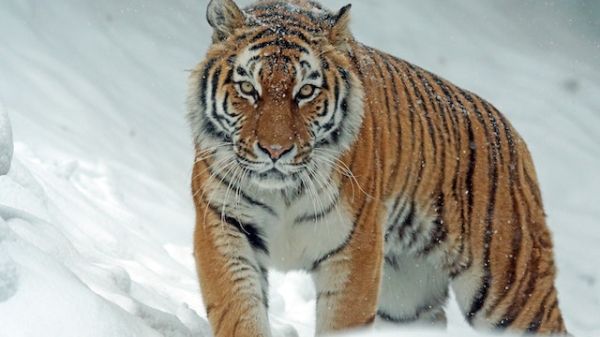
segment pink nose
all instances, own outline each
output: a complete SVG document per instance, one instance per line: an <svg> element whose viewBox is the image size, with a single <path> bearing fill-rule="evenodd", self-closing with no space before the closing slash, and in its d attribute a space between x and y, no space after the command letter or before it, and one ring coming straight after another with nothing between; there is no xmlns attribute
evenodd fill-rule
<svg viewBox="0 0 600 337"><path fill-rule="evenodd" d="M264 145L259 142L258 147L264 152L269 155L269 156L272 160L276 160L278 159L284 154L288 152L292 149L293 145L292 144L284 146L278 144L268 145Z"/></svg>

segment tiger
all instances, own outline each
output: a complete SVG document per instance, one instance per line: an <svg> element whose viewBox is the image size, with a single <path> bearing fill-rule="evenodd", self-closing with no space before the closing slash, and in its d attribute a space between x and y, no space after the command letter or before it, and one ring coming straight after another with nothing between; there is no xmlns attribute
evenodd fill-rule
<svg viewBox="0 0 600 337"><path fill-rule="evenodd" d="M335 12L309 0L262 0L242 9L232 0L210 0L206 17L212 29L212 42L203 60L192 70L189 80L188 114L195 150L191 184L196 216L193 247L201 293L214 336L272 336L269 322L268 269L283 271L300 270L310 274L316 291L316 335L321 335L368 326L378 322L446 327L445 309L451 289L466 321L475 329L544 334L567 334L557 297L552 238L547 225L536 173L527 145L508 120L491 103L427 70L356 41L350 29L350 4Z"/></svg>

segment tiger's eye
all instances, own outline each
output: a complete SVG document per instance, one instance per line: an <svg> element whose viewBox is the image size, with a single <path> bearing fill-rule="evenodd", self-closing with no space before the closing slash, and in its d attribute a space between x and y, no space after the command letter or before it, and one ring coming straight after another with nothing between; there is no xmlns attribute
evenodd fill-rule
<svg viewBox="0 0 600 337"><path fill-rule="evenodd" d="M241 82L239 85L241 92L244 94L252 96L255 92L255 88L254 87L250 82L244 81L246 82Z"/></svg>
<svg viewBox="0 0 600 337"><path fill-rule="evenodd" d="M312 96L314 93L316 89L315 86L309 84L305 84L300 90L298 94L298 98L301 99L306 99Z"/></svg>

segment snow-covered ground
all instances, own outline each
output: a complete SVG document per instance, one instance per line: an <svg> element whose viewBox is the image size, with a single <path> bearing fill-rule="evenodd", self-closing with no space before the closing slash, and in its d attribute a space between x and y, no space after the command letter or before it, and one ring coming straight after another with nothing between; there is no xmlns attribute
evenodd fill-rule
<svg viewBox="0 0 600 337"><path fill-rule="evenodd" d="M189 0L62 0L58 1L4 0L0 1L0 337L210 336L190 254L193 212L188 184L192 162L192 147L184 116L187 71L201 59L211 37L204 19L205 1ZM567 325L576 336L600 336L600 110L600 6L576 7L557 0L540 2L460 0L450 1L354 1L353 29L358 39L428 68L492 101L510 118L529 143L538 167L550 225L554 233L559 270L558 287ZM271 317L277 336L311 336L314 326L314 292L305 274L271 275ZM414 332L417 336L477 335L466 326L453 302L449 304L449 332ZM343 1L327 1L329 7L340 7Z"/></svg>

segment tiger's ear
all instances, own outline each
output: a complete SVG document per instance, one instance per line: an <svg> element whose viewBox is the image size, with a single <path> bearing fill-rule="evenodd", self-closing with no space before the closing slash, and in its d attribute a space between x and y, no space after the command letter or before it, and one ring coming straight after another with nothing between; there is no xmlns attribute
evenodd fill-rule
<svg viewBox="0 0 600 337"><path fill-rule="evenodd" d="M207 8L207 22L214 28L213 41L216 42L224 40L233 33L235 29L243 26L245 22L245 18L244 14L234 2L233 0L211 0Z"/></svg>
<svg viewBox="0 0 600 337"><path fill-rule="evenodd" d="M336 47L342 50L345 50L349 48L348 42L352 39L352 35L349 27L350 21L350 10L352 5L348 4L340 9L338 13L332 18L332 24L329 33L329 39L332 44Z"/></svg>

